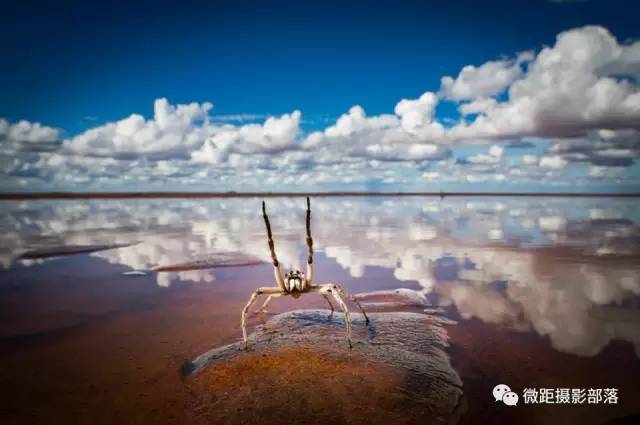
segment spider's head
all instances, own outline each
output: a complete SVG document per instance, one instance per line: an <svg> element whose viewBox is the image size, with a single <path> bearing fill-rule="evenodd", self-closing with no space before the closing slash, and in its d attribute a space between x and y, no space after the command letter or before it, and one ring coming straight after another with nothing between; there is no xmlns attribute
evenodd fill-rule
<svg viewBox="0 0 640 425"><path fill-rule="evenodd" d="M285 276L285 283L286 287L289 292L300 292L304 291L305 287L305 276L301 271L297 270L290 270Z"/></svg>

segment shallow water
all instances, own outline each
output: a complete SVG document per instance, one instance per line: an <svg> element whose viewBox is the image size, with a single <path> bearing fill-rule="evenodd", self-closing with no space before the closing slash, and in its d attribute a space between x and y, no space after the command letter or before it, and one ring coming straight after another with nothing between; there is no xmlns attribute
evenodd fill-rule
<svg viewBox="0 0 640 425"><path fill-rule="evenodd" d="M312 225L315 252L315 278L320 282L339 282L359 297L371 311L435 314L452 320L446 327L449 344L445 351L463 384L465 407L461 422L548 423L549 416L575 423L599 423L640 413L640 392L635 379L640 373L640 201L631 199L581 198L506 198L357 197L312 199ZM197 422L194 409L202 408L203 381L196 385L179 374L183 363L212 348L234 343L240 338L239 312L255 287L273 284L270 261L258 198L213 199L8 201L0 202L0 355L5 366L0 373L3 423L103 423L162 423ZM513 408L495 404L490 390L502 382L521 394L525 388L618 388L620 401L615 405L520 405ZM302 198L268 198L267 203L279 259L284 268L303 268L307 250L304 241L304 203ZM292 309L326 308L323 299L314 295L272 301L270 316ZM344 422L356 423L363 418L351 415ZM250 328L262 322L254 316Z"/></svg>

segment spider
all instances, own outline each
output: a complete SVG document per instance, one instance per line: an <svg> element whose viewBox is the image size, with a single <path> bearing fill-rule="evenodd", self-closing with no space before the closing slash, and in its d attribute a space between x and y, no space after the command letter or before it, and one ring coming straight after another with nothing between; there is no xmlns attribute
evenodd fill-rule
<svg viewBox="0 0 640 425"><path fill-rule="evenodd" d="M305 293L317 293L323 296L329 305L332 315L335 310L330 300L329 295L338 303L345 315L346 337L350 348L352 349L350 317L348 308L342 297L347 297L355 303L365 318L365 322L369 325L369 319L359 302L341 286L335 283L313 284L313 243L310 226L311 219L310 200L307 196L306 225L306 240L308 251L306 275L298 270L291 270L283 277L276 254L269 220L266 211L265 201L262 202L262 210L267 232L268 243L273 263L276 287L260 287L254 291L242 312L241 323L245 348L247 347L246 317L251 307L260 294L268 295L258 312L264 312L272 298L290 295L296 299Z"/></svg>

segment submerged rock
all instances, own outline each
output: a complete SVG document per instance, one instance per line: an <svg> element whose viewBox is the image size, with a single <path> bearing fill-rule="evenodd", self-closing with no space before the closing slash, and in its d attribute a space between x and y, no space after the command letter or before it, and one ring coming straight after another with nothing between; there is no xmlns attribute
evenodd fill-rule
<svg viewBox="0 0 640 425"><path fill-rule="evenodd" d="M122 273L123 276L147 276L148 274L146 271L142 270L130 270L132 271L127 271Z"/></svg>
<svg viewBox="0 0 640 425"><path fill-rule="evenodd" d="M406 307L413 306L422 307L430 305L423 292L406 288L396 288L391 290L384 290L360 293L355 296L365 307L376 309L378 308L397 307Z"/></svg>
<svg viewBox="0 0 640 425"><path fill-rule="evenodd" d="M242 341L211 350L184 364L183 372L194 396L194 405L187 409L189 420L198 423L394 423L456 423L462 412L463 398L462 383L443 348L448 345L446 330L438 317L414 313L370 313L371 323L367 326L362 315L352 314L352 331L353 349L349 350L345 335L343 316L337 313L330 317L328 310L297 310L276 316L258 327L249 337L249 345L246 351Z"/></svg>
<svg viewBox="0 0 640 425"><path fill-rule="evenodd" d="M213 254L205 258L199 259L193 261L171 265L159 266L154 267L151 271L160 272L173 272L195 270L223 267L232 267L257 265L265 262L256 257L239 253L229 252L231 253L219 253Z"/></svg>
<svg viewBox="0 0 640 425"><path fill-rule="evenodd" d="M19 259L31 260L36 259L41 259L81 254L120 248L131 246L137 244L136 243L118 244L90 245L77 245L55 246L28 251L20 255Z"/></svg>

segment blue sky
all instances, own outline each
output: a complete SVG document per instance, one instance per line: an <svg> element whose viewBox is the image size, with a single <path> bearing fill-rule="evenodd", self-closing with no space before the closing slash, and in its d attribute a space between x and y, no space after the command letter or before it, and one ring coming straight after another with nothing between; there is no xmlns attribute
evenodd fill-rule
<svg viewBox="0 0 640 425"><path fill-rule="evenodd" d="M413 189L417 188L554 190L570 177L576 187L586 190L638 190L638 178L637 92L640 63L634 42L640 37L634 7L623 1L538 1L448 1L316 3L182 2L112 2L109 6L79 2L23 2L7 5L0 37L3 54L0 58L0 109L4 183L0 190L120 190L121 186L153 191L159 188L234 190L287 182L283 189ZM573 70L592 70L595 79L612 78L619 86L604 88L607 98L540 100L527 123L504 129L482 127L445 134L431 124L435 123L447 129L477 120L477 112L460 115L459 106L483 99L508 104L521 92L533 89L536 76L529 70L548 67L537 73L560 72L538 55L546 45L564 54L586 48L587 61ZM183 142L156 144L136 136L122 143L123 135L103 127L138 113L148 121L158 117L156 99L166 98L170 105L213 102L214 108L180 116L194 121L177 135ZM370 122L330 135L324 133L355 105L363 107L367 118L394 115L404 123L387 122L382 130ZM560 104L581 107L587 102L594 108L577 111L558 125L541 111ZM526 154L545 170L533 170L524 180L511 172ZM466 66L480 67L487 62L500 62L484 74L470 75L473 87L464 86L461 71ZM267 117L286 117L274 124L274 134L241 128L252 123L263 126ZM427 91L437 96L410 105L405 115L393 112L401 99L418 100ZM463 171L466 156L488 154L493 145L503 150L496 157L479 158ZM339 157L343 170L352 167L354 174L330 179ZM512 120L484 106L480 112L499 123ZM595 90L596 80L577 85L575 92ZM532 147L511 148L509 143L525 138ZM579 32L565 38L564 51L558 37L571 29ZM81 140L84 131L95 129L92 141ZM441 80L447 75L453 80L448 93ZM193 134L207 115L212 123ZM325 134L320 141L308 140L314 131ZM502 71L508 74L503 81L489 81ZM593 24L609 35L588 31ZM165 128L154 134L159 138L171 133ZM233 132L219 130L222 125L233 126ZM464 172L464 179L444 178ZM600 51L587 46L600 43L604 43ZM625 90L622 97L615 94L620 86ZM21 119L29 123L16 130ZM128 175L126 183L115 176ZM36 122L45 128L32 130Z"/></svg>

